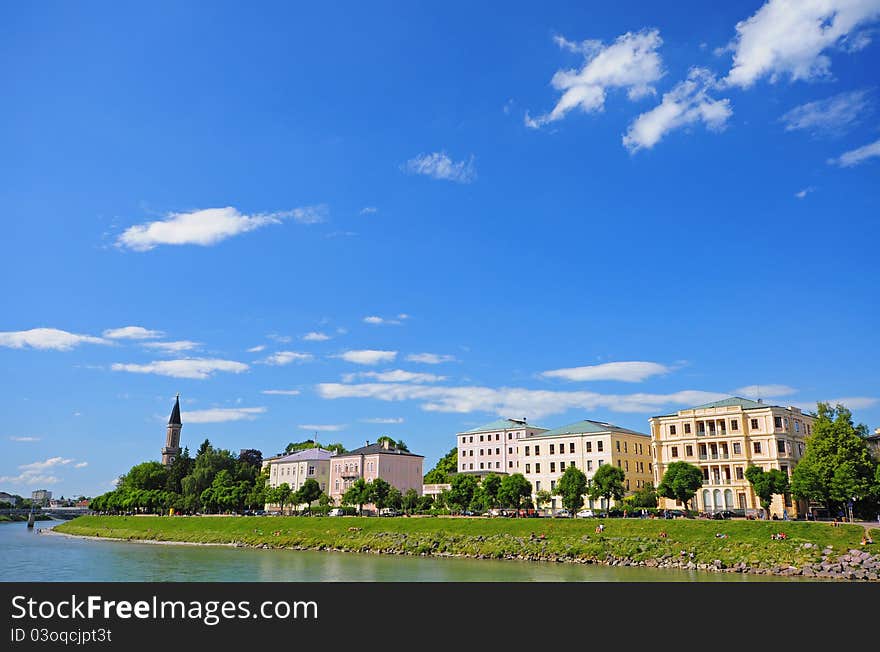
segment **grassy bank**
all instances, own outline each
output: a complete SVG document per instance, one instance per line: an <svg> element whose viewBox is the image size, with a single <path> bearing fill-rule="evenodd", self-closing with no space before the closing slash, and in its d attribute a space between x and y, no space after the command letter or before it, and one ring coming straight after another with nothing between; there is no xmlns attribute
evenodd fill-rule
<svg viewBox="0 0 880 652"><path fill-rule="evenodd" d="M860 546L863 529L857 526L832 527L825 523L614 519L575 519L394 518L218 517L83 516L55 527L57 531L69 534L130 540L171 541L301 549L324 549L395 554L433 555L607 563L716 569L735 569L746 572L786 572L832 561L856 548L875 555L880 544L875 530L875 545ZM786 540L772 540L771 534L785 532ZM594 531L600 521L606 527L602 533Z"/></svg>

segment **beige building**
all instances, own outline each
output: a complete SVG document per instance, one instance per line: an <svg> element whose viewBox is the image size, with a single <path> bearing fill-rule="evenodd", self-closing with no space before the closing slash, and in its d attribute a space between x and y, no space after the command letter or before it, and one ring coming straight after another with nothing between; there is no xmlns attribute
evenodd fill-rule
<svg viewBox="0 0 880 652"><path fill-rule="evenodd" d="M423 456L398 449L385 440L382 444L374 443L341 455L333 455L330 459L330 474L327 494L338 504L347 489L360 477L369 482L377 478L381 478L405 494L411 488L422 496L423 484Z"/></svg>
<svg viewBox="0 0 880 652"><path fill-rule="evenodd" d="M456 434L458 454L458 472L476 472L515 473L517 457L516 448L519 440L545 432L546 428L528 425L526 419L501 419L467 431Z"/></svg>
<svg viewBox="0 0 880 652"><path fill-rule="evenodd" d="M603 422L585 420L552 430L543 430L516 441L514 472L522 473L532 484L533 494L543 490L549 491L553 497L550 504L551 510L561 506L561 499L555 493L557 482L568 466L578 467L590 480L598 468L604 464L614 464L624 471L627 494L634 492L653 481L650 436ZM587 499L587 505L592 508L607 508L604 498L597 501Z"/></svg>
<svg viewBox="0 0 880 652"><path fill-rule="evenodd" d="M314 479L318 484L321 490L326 493L329 485L330 465L331 452L317 447L303 450L293 454L264 459L262 466L264 470L268 468L268 486L275 487L285 483L289 485L293 491L299 490L308 479ZM278 507L267 503L266 507L270 509Z"/></svg>
<svg viewBox="0 0 880 652"><path fill-rule="evenodd" d="M693 508L702 511L736 510L749 514L760 510L760 504L743 472L750 465L761 466L764 470L779 469L789 475L805 451L805 438L811 434L815 418L796 407L783 407L738 397L733 397L669 414L650 418L650 423L655 486L659 484L667 467L671 462L684 461L700 467L703 473L703 485L693 500ZM781 517L785 509L792 518L804 512L806 505L793 501L790 495L774 497L770 512ZM660 506L667 508L681 507L676 501L660 498Z"/></svg>

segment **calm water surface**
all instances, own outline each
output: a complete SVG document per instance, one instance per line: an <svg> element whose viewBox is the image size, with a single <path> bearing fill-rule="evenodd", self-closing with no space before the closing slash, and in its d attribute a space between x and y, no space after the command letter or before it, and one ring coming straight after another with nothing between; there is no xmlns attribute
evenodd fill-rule
<svg viewBox="0 0 880 652"><path fill-rule="evenodd" d="M697 572L557 563L434 558L309 551L267 550L202 546L160 545L84 540L37 532L60 522L37 522L34 531L27 530L26 523L0 523L0 578L4 581L319 581L362 582L386 581L431 582L499 581L508 582L550 581L555 582L731 581L792 581L797 579L737 574Z"/></svg>

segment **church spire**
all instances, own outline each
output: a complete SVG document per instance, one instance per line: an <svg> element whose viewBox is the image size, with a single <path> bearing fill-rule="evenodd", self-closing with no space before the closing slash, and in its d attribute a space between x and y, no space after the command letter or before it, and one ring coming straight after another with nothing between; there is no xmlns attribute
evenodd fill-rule
<svg viewBox="0 0 880 652"><path fill-rule="evenodd" d="M166 433L166 442L165 446L162 450L162 462L166 467L171 465L180 453L180 436L182 425L180 413L179 396L178 392L168 423Z"/></svg>
<svg viewBox="0 0 880 652"><path fill-rule="evenodd" d="M182 425L180 414L179 397L179 393L177 393L175 403L172 410L168 425Z"/></svg>

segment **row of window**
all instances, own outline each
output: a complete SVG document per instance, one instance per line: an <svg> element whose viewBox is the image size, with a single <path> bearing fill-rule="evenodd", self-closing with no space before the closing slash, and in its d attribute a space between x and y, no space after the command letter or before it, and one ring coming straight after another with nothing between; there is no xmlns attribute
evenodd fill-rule
<svg viewBox="0 0 880 652"><path fill-rule="evenodd" d="M716 421L697 421L697 435L704 435L708 432L711 435L716 435ZM808 436L811 432L810 424L797 419L793 419L794 431L799 433L803 430ZM788 429L789 421L788 417L774 416L774 428L778 430L781 429ZM730 419L730 430L733 432L739 432L739 426L738 419ZM749 424L752 431L759 430L759 418L751 418ZM669 435L677 435L677 424L669 424ZM684 434L691 434L691 423L683 423L683 430ZM726 422L721 420L719 430L723 435L726 431ZM708 423L708 431L705 424Z"/></svg>
<svg viewBox="0 0 880 652"><path fill-rule="evenodd" d="M705 444L699 444L699 454L701 459L706 459L710 454L714 460L718 457L718 449L713 443L708 450ZM791 452L790 445L784 440L777 440L777 453L783 455ZM733 455L742 455L741 442L732 442ZM694 457L693 445L684 445L684 457ZM756 454L762 454L762 442L758 441L753 442L753 452ZM675 458L679 457L679 446L670 446L670 457ZM725 458L728 454L726 446L721 445L721 455ZM799 454L803 455L803 443L798 443Z"/></svg>
<svg viewBox="0 0 880 652"><path fill-rule="evenodd" d="M603 452L604 448L604 442L600 440L596 442L597 446L597 452ZM592 441L585 441L585 448L586 452L592 452ZM575 442L569 442L569 454L575 453ZM534 445L534 456L540 456L540 445ZM549 444L549 454L555 454L555 444ZM524 446L524 456L530 456L530 446ZM559 454L565 454L564 444L559 444Z"/></svg>
<svg viewBox="0 0 880 652"><path fill-rule="evenodd" d="M279 467L273 467L272 471L274 475L282 476L287 475L297 475L296 466L283 466ZM315 476L315 466L309 466L307 472L307 476Z"/></svg>
<svg viewBox="0 0 880 652"><path fill-rule="evenodd" d="M461 444L470 443L474 443L474 435L468 436L461 436ZM479 435L479 442L489 441L493 441L493 434L487 434L485 435ZM507 440L514 440L514 432L507 432ZM500 433L494 433L494 441L500 441L501 437Z"/></svg>
<svg viewBox="0 0 880 652"><path fill-rule="evenodd" d="M492 455L493 453L492 449L490 448L488 449L479 449L479 456L488 455ZM461 457L467 457L465 456L473 457L475 448L470 450L462 451L461 453ZM495 455L500 455L500 450L502 449L496 447L494 450ZM513 448L509 446L508 450L508 454L513 454Z"/></svg>

